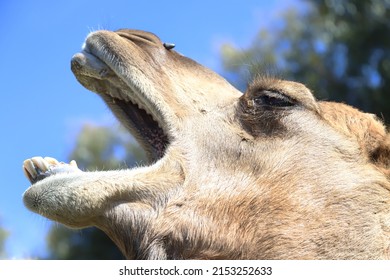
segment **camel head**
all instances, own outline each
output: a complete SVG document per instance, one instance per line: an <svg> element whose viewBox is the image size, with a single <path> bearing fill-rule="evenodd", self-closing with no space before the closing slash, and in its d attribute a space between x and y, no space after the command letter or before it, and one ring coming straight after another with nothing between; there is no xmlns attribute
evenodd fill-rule
<svg viewBox="0 0 390 280"><path fill-rule="evenodd" d="M92 32L87 38L82 51L72 58L71 67L77 79L83 86L99 95L114 114L144 148L150 160L150 165L129 170L101 172L82 172L73 164L67 165L51 159L33 158L25 162L24 167L27 176L33 184L24 194L24 202L30 210L72 227L96 226L106 232L128 258L151 259L177 258L238 259L373 259L390 257L390 186L388 181L389 157L389 137L383 124L373 115L361 112L345 104L317 101L303 84L259 75L249 86L245 93L241 93L216 73L173 50L171 45L162 43L158 37L148 32L129 30Z"/></svg>

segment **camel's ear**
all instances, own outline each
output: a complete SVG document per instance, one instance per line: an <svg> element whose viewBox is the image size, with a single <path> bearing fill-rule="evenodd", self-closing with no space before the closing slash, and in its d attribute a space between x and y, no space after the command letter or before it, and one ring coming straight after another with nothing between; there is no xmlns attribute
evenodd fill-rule
<svg viewBox="0 0 390 280"><path fill-rule="evenodd" d="M372 161L381 169L382 169L387 176L390 177L390 136L388 132L384 137L382 141L378 142L378 146L372 151L371 156Z"/></svg>

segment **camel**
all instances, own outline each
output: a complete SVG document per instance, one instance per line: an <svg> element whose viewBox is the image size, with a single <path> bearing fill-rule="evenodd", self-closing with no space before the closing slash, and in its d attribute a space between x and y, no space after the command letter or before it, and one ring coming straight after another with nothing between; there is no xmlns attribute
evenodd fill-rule
<svg viewBox="0 0 390 280"><path fill-rule="evenodd" d="M374 115L362 112L348 105L316 100L310 90L301 83L260 75L249 85L245 93L239 91L216 73L175 51L172 44L165 44L154 34L142 31L123 29L114 32L105 30L96 31L88 35L81 52L74 55L71 61L71 68L78 81L86 88L98 94L121 123L138 141L149 157L149 164L131 169L85 172L80 170L74 160L68 164L49 157L34 157L24 161L23 170L32 185L24 192L23 201L28 209L52 220L73 228L97 227L107 233L127 259L390 259L390 193L389 172L390 138L383 123Z"/></svg>

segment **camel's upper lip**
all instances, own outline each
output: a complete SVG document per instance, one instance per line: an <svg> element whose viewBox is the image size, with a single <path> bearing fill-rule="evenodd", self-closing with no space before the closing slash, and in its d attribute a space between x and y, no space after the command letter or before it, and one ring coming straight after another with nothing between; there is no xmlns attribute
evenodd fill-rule
<svg viewBox="0 0 390 280"><path fill-rule="evenodd" d="M126 82L121 79L103 60L100 54L96 54L90 46L87 39L82 52L75 54L71 61L71 68L78 80L85 86L90 89L89 84L102 85L100 86L94 86L93 91L97 92L120 121L138 141L145 150L150 160L155 161L163 157L169 143L168 134L163 128L162 119L149 109L154 104L145 104L140 96L141 92L135 92L135 89L128 86Z"/></svg>
<svg viewBox="0 0 390 280"><path fill-rule="evenodd" d="M112 71L106 64L93 54L87 50L84 50L80 53L78 53L73 56L71 61L72 69L75 73L75 71L80 75L88 76L92 78L101 79L106 78L109 74L113 75Z"/></svg>

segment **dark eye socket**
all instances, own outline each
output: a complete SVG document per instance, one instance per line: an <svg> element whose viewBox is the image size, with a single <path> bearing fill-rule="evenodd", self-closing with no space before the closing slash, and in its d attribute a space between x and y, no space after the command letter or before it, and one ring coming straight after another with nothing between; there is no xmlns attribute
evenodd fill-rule
<svg viewBox="0 0 390 280"><path fill-rule="evenodd" d="M264 90L260 92L259 92L257 96L254 98L254 102L258 105L260 106L277 107L290 107L296 105L294 101L290 98L283 94L278 92Z"/></svg>

